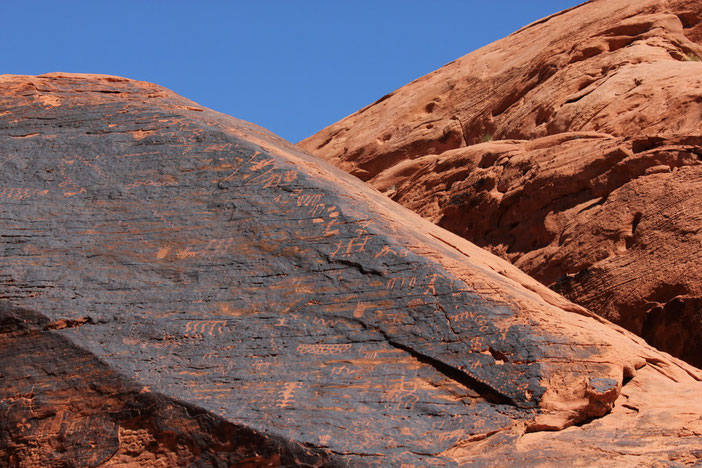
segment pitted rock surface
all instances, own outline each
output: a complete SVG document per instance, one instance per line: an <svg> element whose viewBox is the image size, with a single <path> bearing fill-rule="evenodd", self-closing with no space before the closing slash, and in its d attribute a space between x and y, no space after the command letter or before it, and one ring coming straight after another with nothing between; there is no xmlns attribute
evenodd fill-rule
<svg viewBox="0 0 702 468"><path fill-rule="evenodd" d="M625 428L631 434L622 447L657 425L656 445L641 449L641 460L690 458L702 432L702 406L693 396L701 390L699 371L644 344L640 339L574 305L505 262L394 203L356 179L255 126L209 110L155 85L108 76L52 74L38 77L0 76L0 191L0 297L8 301L0 315L0 426L0 463L13 466L117 466L130 463L140 466L287 466L298 465L449 466L495 463L483 446L496 446L505 463L532 463L554 454L553 445L578 440L579 452L563 452L554 462L610 460L615 455L599 449L601 434ZM663 417L661 389L678 392L686 412ZM626 450L614 447L624 462Z"/></svg>
<svg viewBox="0 0 702 468"><path fill-rule="evenodd" d="M702 367L702 149L702 3L693 0L655 1L593 0L532 24L503 39L467 55L415 81L298 144L361 178L398 202L447 229L499 255L568 298L644 337L650 344Z"/></svg>

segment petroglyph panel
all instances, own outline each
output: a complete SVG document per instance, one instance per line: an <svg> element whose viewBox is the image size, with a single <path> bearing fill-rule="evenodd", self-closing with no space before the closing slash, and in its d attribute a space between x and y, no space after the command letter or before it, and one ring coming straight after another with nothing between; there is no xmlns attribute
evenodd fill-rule
<svg viewBox="0 0 702 468"><path fill-rule="evenodd" d="M256 127L193 105L161 88L128 82L99 81L99 89L119 92L80 91L86 84L74 78L43 79L41 86L60 86L62 105L48 108L32 96L0 96L1 186L11 195L0 197L0 297L37 311L46 323L63 323L54 329L38 324L34 333L48 341L41 355L54 363L78 343L86 361L69 358L54 376L16 366L0 376L3 383L30 376L22 382L5 386L1 411L9 411L13 437L44 438L77 423L79 462L98 464L112 453L119 462L148 455L147 445L167 446L166 421L188 442L167 457L153 456L170 466L204 462L211 455L220 464L293 464L296 457L318 466L342 455L347 465L453 465L445 452L463 440L527 425L537 417L549 382L566 382L576 388L592 376L622 379L622 368L614 366L606 344L585 345L590 335L561 336L572 324L563 325L555 337L542 326L558 314L541 297L480 265L471 265L464 255L426 233L418 219L399 216L377 194ZM100 412L81 407L82 416L46 413L47 389L55 385L72 390L75 400L86 391ZM552 380L543 362L573 362ZM240 447L214 438L217 433L244 434ZM543 343L567 343L553 356ZM52 125L53 121L71 121L70 127ZM11 138L20 130L33 138ZM89 438L88 423L97 428Z"/></svg>

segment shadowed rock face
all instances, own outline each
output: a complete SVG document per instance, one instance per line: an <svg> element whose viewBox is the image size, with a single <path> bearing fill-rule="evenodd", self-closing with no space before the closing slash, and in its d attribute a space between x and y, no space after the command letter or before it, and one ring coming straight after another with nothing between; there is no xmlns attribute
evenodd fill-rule
<svg viewBox="0 0 702 468"><path fill-rule="evenodd" d="M574 301L640 335L650 343L696 365L702 366L702 230L702 9L699 1L649 1L595 0L540 21L417 80L300 143L300 147L326 159L366 181L395 200L441 226L511 261L525 272Z"/></svg>
<svg viewBox="0 0 702 468"><path fill-rule="evenodd" d="M351 465L418 466L493 465L498 454L505 464L555 462L694 460L702 428L699 371L653 349L634 336L567 301L506 262L406 210L358 181L256 126L207 110L158 86L113 77L57 74L38 77L0 76L0 194L0 297L12 303L0 309L0 464L14 466L170 466ZM618 434L604 450L601 441L613 434ZM686 411L670 411L679 403Z"/></svg>

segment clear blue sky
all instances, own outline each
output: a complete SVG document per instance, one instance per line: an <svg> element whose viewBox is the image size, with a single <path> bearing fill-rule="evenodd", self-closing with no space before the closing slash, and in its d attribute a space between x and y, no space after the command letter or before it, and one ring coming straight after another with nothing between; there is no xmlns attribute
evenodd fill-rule
<svg viewBox="0 0 702 468"><path fill-rule="evenodd" d="M401 86L465 54L502 37L535 20L582 2L571 0L480 0L301 0L255 1L103 0L9 1L0 1L0 73L39 74L56 71L111 74L158 83L205 106L261 125L295 143Z"/></svg>

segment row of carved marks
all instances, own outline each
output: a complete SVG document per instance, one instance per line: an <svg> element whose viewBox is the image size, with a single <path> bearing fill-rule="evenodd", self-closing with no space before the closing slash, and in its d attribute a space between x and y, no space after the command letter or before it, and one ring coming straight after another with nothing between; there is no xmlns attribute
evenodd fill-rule
<svg viewBox="0 0 702 468"><path fill-rule="evenodd" d="M322 463L330 457L316 450L303 450L296 444L257 434L249 429L238 427L194 407L185 407L137 386L112 371L97 359L51 331L44 332L25 324L33 320L34 313L26 310L13 310L1 305L0 318L4 325L0 341L0 466L54 466L77 463L82 466L107 466L124 464L144 466L182 466L192 464L233 464L250 461L290 464L297 458L311 464ZM45 318L37 317L39 322L47 322Z"/></svg>

